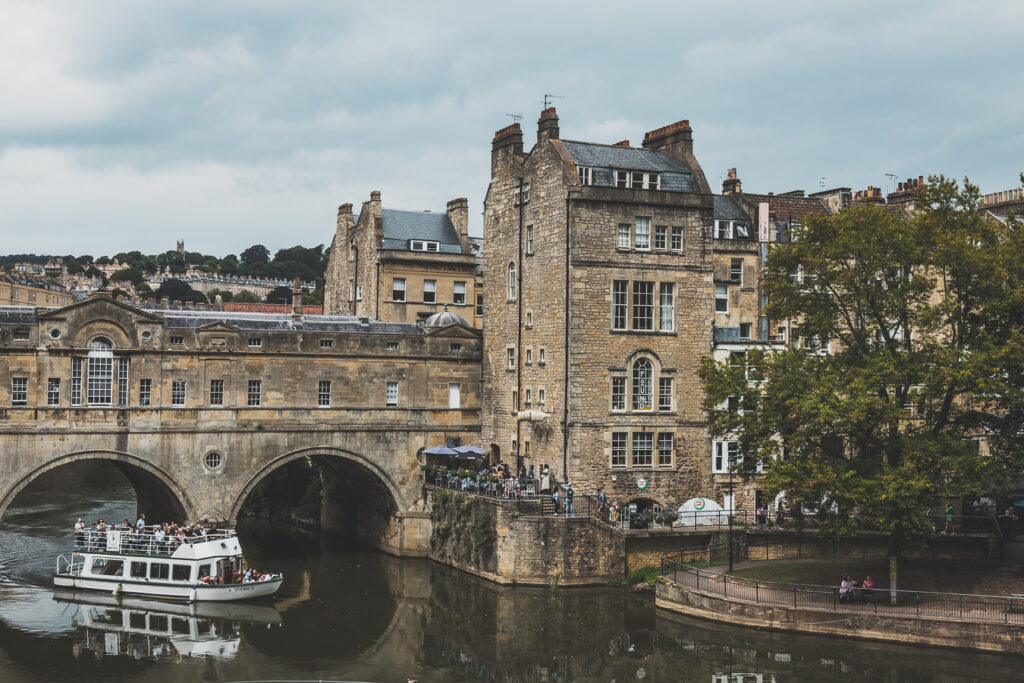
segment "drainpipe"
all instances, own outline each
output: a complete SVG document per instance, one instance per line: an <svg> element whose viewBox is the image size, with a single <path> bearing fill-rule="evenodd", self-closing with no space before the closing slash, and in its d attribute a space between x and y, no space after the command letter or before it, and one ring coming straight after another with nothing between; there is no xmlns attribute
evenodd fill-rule
<svg viewBox="0 0 1024 683"><path fill-rule="evenodd" d="M355 247L355 257L353 269L353 286L351 306L351 314L354 315L357 313L359 285L359 249Z"/></svg>
<svg viewBox="0 0 1024 683"><path fill-rule="evenodd" d="M375 319L380 321L379 310L380 299L382 295L382 288L380 268L380 248L376 251L378 252L376 262L376 272L375 279L377 283L377 291L375 297Z"/></svg>
<svg viewBox="0 0 1024 683"><path fill-rule="evenodd" d="M563 468L562 472L564 481L569 481L567 469L567 455L569 440L569 413L568 406L570 385L569 380L569 343L570 333L569 329L570 297L571 286L570 281L570 250L571 246L570 233L571 201L571 194L567 190L566 203L565 256L565 289L564 322L565 327L563 357L564 368L563 409Z"/></svg>
<svg viewBox="0 0 1024 683"><path fill-rule="evenodd" d="M524 269L523 246L524 203L522 198L523 176L519 176L519 215L518 238L517 301L517 334L516 357L516 378L517 386L516 393L518 400L516 423L516 441L517 445L516 460L516 467L517 473L523 462L523 449L521 435L521 421L518 417L518 413L522 408L523 404L522 381L522 355L523 303L524 296L523 285L523 273Z"/></svg>

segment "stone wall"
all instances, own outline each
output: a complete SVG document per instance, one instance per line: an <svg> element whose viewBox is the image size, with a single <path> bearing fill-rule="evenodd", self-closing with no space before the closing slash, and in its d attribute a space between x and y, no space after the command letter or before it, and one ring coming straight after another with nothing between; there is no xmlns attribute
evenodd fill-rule
<svg viewBox="0 0 1024 683"><path fill-rule="evenodd" d="M625 546L621 535L592 519L550 516L520 515L514 502L456 493L430 488L427 493L431 524L430 557L435 560L502 584L549 585L554 581L563 586L601 584L623 576L625 565Z"/></svg>

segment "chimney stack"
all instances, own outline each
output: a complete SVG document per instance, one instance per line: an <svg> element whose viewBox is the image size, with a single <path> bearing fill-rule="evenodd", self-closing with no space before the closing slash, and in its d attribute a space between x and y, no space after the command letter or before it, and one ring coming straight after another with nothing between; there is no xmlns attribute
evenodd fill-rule
<svg viewBox="0 0 1024 683"><path fill-rule="evenodd" d="M447 203L447 214L459 236L460 244L464 254L470 254L468 234L468 198L458 198L452 200Z"/></svg>
<svg viewBox="0 0 1024 683"><path fill-rule="evenodd" d="M692 129L688 120L682 120L646 133L642 145L645 149L660 150L679 160L684 161L688 155L692 155L693 147Z"/></svg>
<svg viewBox="0 0 1024 683"><path fill-rule="evenodd" d="M292 293L292 298L291 302L292 306L292 317L294 321L298 321L302 319L302 295L300 278L295 278Z"/></svg>
<svg viewBox="0 0 1024 683"><path fill-rule="evenodd" d="M519 123L514 123L495 132L492 142L491 169L491 176L495 175L500 160L504 157L520 156L523 152L523 135Z"/></svg>
<svg viewBox="0 0 1024 683"><path fill-rule="evenodd" d="M544 141L559 138L559 127L558 118L555 107L549 107L541 112L538 124L537 143L539 144Z"/></svg>
<svg viewBox="0 0 1024 683"><path fill-rule="evenodd" d="M727 169L727 178L723 181L722 190L722 194L732 194L741 192L741 182L738 178L736 168Z"/></svg>

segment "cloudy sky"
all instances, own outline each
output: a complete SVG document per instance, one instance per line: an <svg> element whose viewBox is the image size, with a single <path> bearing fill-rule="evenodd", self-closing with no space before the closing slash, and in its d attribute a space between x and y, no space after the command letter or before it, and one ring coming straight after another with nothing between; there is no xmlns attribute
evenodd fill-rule
<svg viewBox="0 0 1024 683"><path fill-rule="evenodd" d="M189 250L224 255L260 242L272 249L330 242L338 203L361 203L377 188L390 208L442 210L450 197L469 197L473 233L480 234L492 134L521 112L529 147L545 93L556 94L563 138L599 142L640 141L645 131L687 117L693 126L696 153L713 188L735 166L747 191L817 190L821 186L889 186L888 172L903 178L934 173L970 177L987 192L1015 187L1024 164L1024 89L1020 72L1024 2L992 2L670 2L365 3L239 2L49 2L3 0L0 20L0 252L112 254L120 250L165 251L183 238Z"/></svg>

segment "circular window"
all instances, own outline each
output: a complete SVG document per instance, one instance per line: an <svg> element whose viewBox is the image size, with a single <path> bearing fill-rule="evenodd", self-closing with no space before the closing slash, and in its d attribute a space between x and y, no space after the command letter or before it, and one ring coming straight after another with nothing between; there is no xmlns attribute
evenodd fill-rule
<svg viewBox="0 0 1024 683"><path fill-rule="evenodd" d="M59 339L61 335L61 333L59 329L55 328L51 330L49 334L52 339Z"/></svg>
<svg viewBox="0 0 1024 683"><path fill-rule="evenodd" d="M150 331L144 331L141 333L141 337L143 341L148 341L150 340L152 335Z"/></svg>
<svg viewBox="0 0 1024 683"><path fill-rule="evenodd" d="M224 458L219 452L211 451L204 456L203 461L206 468L210 470L218 470L224 465Z"/></svg>

